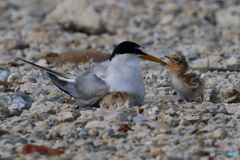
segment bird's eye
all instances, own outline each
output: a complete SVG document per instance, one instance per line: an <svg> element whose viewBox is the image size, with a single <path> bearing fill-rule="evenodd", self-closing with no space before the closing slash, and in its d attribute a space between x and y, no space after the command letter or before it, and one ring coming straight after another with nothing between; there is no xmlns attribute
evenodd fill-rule
<svg viewBox="0 0 240 160"><path fill-rule="evenodd" d="M173 58L175 61L179 61L179 59L180 58L177 57Z"/></svg>
<svg viewBox="0 0 240 160"><path fill-rule="evenodd" d="M135 47L135 52L140 55L143 55L144 53L142 48L140 47L136 48Z"/></svg>

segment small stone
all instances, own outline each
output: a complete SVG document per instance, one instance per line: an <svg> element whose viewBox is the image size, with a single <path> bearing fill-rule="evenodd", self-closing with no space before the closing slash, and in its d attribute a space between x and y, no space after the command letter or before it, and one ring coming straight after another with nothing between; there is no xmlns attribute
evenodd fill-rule
<svg viewBox="0 0 240 160"><path fill-rule="evenodd" d="M226 135L228 134L226 130L223 128L218 128L218 129L212 132L208 137L208 138L213 139L223 139L228 136Z"/></svg>
<svg viewBox="0 0 240 160"><path fill-rule="evenodd" d="M97 136L98 132L97 129L92 128L88 130L88 134L91 136Z"/></svg>
<svg viewBox="0 0 240 160"><path fill-rule="evenodd" d="M16 73L13 73L9 75L7 79L8 82L19 82L20 80L20 75Z"/></svg>
<svg viewBox="0 0 240 160"><path fill-rule="evenodd" d="M80 0L82 1L76 0L65 0L58 4L54 11L48 16L46 20L50 22L53 22L58 24L64 28L71 30L78 30L83 31L87 33L93 34L97 34L103 32L105 29L103 24L102 23L100 15L96 12L93 6L89 5L89 4L87 0Z"/></svg>
<svg viewBox="0 0 240 160"><path fill-rule="evenodd" d="M6 70L0 73L0 81L6 81L8 77L11 73L8 71Z"/></svg>
<svg viewBox="0 0 240 160"><path fill-rule="evenodd" d="M13 116L18 116L24 109L28 109L30 108L33 101L28 95L21 93L0 93L0 106L1 106L3 110L4 108L9 110L10 111L9 114ZM6 113L8 113L7 111Z"/></svg>
<svg viewBox="0 0 240 160"><path fill-rule="evenodd" d="M95 114L94 113L95 117L103 117L104 119L104 121L109 122L125 122L127 119L127 115L124 113L118 112L120 111L113 110L109 110L105 108L103 108L99 109Z"/></svg>
<svg viewBox="0 0 240 160"><path fill-rule="evenodd" d="M36 83L32 83L28 82L29 83L25 83L20 85L20 89L19 92L21 92L29 94L35 93L38 94L42 93L46 94L45 92L40 85L41 84Z"/></svg>
<svg viewBox="0 0 240 160"><path fill-rule="evenodd" d="M134 117L133 116L133 121L136 122L148 122L153 120L148 118L147 118L141 115L139 115Z"/></svg>
<svg viewBox="0 0 240 160"><path fill-rule="evenodd" d="M231 121L228 122L225 126L230 128L234 128L236 125L236 123L235 122L231 120Z"/></svg>
<svg viewBox="0 0 240 160"><path fill-rule="evenodd" d="M239 104L230 104L225 106L226 110L228 113L228 114L233 115L240 115Z"/></svg>
<svg viewBox="0 0 240 160"><path fill-rule="evenodd" d="M103 151L108 150L113 152L117 152L117 148L114 146L104 146L106 145L100 147L100 151Z"/></svg>
<svg viewBox="0 0 240 160"><path fill-rule="evenodd" d="M51 139L55 139L60 136L60 133L58 131L50 130L48 135Z"/></svg>
<svg viewBox="0 0 240 160"><path fill-rule="evenodd" d="M74 120L74 116L73 116L72 112L62 112L58 114L58 118L60 123L63 122L73 121Z"/></svg>
<svg viewBox="0 0 240 160"><path fill-rule="evenodd" d="M11 119L12 122L19 122L23 121L23 118L18 116L13 116Z"/></svg>
<svg viewBox="0 0 240 160"><path fill-rule="evenodd" d="M108 122L102 121L91 121L87 123L85 127L86 128L91 128L102 129L106 129L110 128L110 124Z"/></svg>
<svg viewBox="0 0 240 160"><path fill-rule="evenodd" d="M54 114L56 113L56 109L55 111L51 106L54 104L50 103L44 103L34 102L31 107L30 110L32 112L39 113L37 114L45 113Z"/></svg>
<svg viewBox="0 0 240 160"><path fill-rule="evenodd" d="M171 131L171 127L167 124L163 122L159 121L153 121L145 123L152 127L160 131L161 132L165 132L163 133Z"/></svg>
<svg viewBox="0 0 240 160"><path fill-rule="evenodd" d="M93 142L94 147L95 146L99 146L104 145L104 141L99 139L98 139L94 141Z"/></svg>
<svg viewBox="0 0 240 160"><path fill-rule="evenodd" d="M157 81L157 76L152 73L148 73L148 74L144 76L144 80L145 79L147 83L156 83Z"/></svg>
<svg viewBox="0 0 240 160"><path fill-rule="evenodd" d="M148 111L148 114L152 114L155 115L159 114L159 108L158 107L154 107L149 109L151 111Z"/></svg>
<svg viewBox="0 0 240 160"><path fill-rule="evenodd" d="M40 140L46 139L46 134L44 132L37 130L33 132L32 132L28 139L32 142L38 142L36 141Z"/></svg>
<svg viewBox="0 0 240 160"><path fill-rule="evenodd" d="M171 23L174 18L175 17L171 14L166 14L168 15L164 15L161 19L161 23L162 25L166 25L170 23L170 21Z"/></svg>
<svg viewBox="0 0 240 160"><path fill-rule="evenodd" d="M55 127L54 126L54 130L58 131L58 132L66 134L71 133L75 133L76 130L74 124L70 123L62 123L60 124Z"/></svg>
<svg viewBox="0 0 240 160"><path fill-rule="evenodd" d="M5 42L4 45L7 50L20 49L28 48L29 46L29 44L23 40L21 39L16 39L10 38L8 39L7 39L3 42Z"/></svg>
<svg viewBox="0 0 240 160"><path fill-rule="evenodd" d="M35 41L45 41L49 39L54 38L56 36L54 32L38 31L28 31L27 36L26 34L26 39L28 42Z"/></svg>
<svg viewBox="0 0 240 160"><path fill-rule="evenodd" d="M35 123L36 127L38 127L44 129L50 129L50 128L49 124L45 121L40 121Z"/></svg>
<svg viewBox="0 0 240 160"><path fill-rule="evenodd" d="M211 92L210 99L211 102L216 103L240 103L240 90L239 92L237 88L236 90L236 86L238 86L237 82L233 83L227 79L222 81L215 86Z"/></svg>
<svg viewBox="0 0 240 160"><path fill-rule="evenodd" d="M8 132L1 127L0 128L0 136L1 138L4 134L8 134Z"/></svg>
<svg viewBox="0 0 240 160"><path fill-rule="evenodd" d="M0 92L5 92L5 87L2 85L0 85Z"/></svg>
<svg viewBox="0 0 240 160"><path fill-rule="evenodd" d="M143 138L149 136L149 133L145 132L138 132L136 136L140 138Z"/></svg>
<svg viewBox="0 0 240 160"><path fill-rule="evenodd" d="M228 61L226 61L228 65L232 65L237 64L238 60L236 56L231 56L231 57L226 60Z"/></svg>
<svg viewBox="0 0 240 160"><path fill-rule="evenodd" d="M185 118L184 119L188 121L195 122L199 120L200 118L200 116L196 115L187 115L183 117Z"/></svg>
<svg viewBox="0 0 240 160"><path fill-rule="evenodd" d="M150 155L154 158L158 157L156 156L160 156L164 155L164 153L161 149L157 148L152 148L150 152Z"/></svg>
<svg viewBox="0 0 240 160"><path fill-rule="evenodd" d="M0 137L0 141L3 140L8 140L11 144L15 144L18 143L25 144L29 142L24 138L16 136L2 136L4 137Z"/></svg>
<svg viewBox="0 0 240 160"><path fill-rule="evenodd" d="M36 79L34 77L28 76L23 76L22 78L22 82L27 82L36 83Z"/></svg>
<svg viewBox="0 0 240 160"><path fill-rule="evenodd" d="M102 139L106 139L110 138L110 136L109 132L104 132L102 135Z"/></svg>

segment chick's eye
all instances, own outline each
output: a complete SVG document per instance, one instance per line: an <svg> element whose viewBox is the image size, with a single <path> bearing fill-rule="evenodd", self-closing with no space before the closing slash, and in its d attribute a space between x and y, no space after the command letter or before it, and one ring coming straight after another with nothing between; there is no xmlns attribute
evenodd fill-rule
<svg viewBox="0 0 240 160"><path fill-rule="evenodd" d="M179 58L175 57L177 58L174 58L175 61L179 61Z"/></svg>

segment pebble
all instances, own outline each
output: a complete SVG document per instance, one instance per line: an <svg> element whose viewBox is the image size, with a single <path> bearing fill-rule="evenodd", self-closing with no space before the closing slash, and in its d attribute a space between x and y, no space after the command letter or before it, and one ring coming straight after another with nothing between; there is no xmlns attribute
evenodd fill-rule
<svg viewBox="0 0 240 160"><path fill-rule="evenodd" d="M159 121L153 121L145 123L152 127L160 131L161 132L165 133L171 131L171 127L167 124L163 122Z"/></svg>
<svg viewBox="0 0 240 160"><path fill-rule="evenodd" d="M8 82L19 82L20 81L20 77L19 74L15 73L13 73L9 75L7 79Z"/></svg>
<svg viewBox="0 0 240 160"><path fill-rule="evenodd" d="M102 121L91 121L87 123L85 127L86 128L92 128L101 129L105 129L110 128L110 124L108 122Z"/></svg>
<svg viewBox="0 0 240 160"><path fill-rule="evenodd" d="M8 77L11 73L8 71L6 70L0 73L0 81L6 81Z"/></svg>
<svg viewBox="0 0 240 160"><path fill-rule="evenodd" d="M75 129L76 130L73 124L69 123L62 123L60 124L55 127L54 126L54 130L60 132L58 133L66 134L75 133Z"/></svg>
<svg viewBox="0 0 240 160"><path fill-rule="evenodd" d="M36 79L34 77L28 76L23 76L22 78L22 82L29 82L36 83Z"/></svg>
<svg viewBox="0 0 240 160"><path fill-rule="evenodd" d="M62 122L66 122L73 121L74 120L74 116L73 116L72 112L60 112L62 113L58 114L58 118L60 123Z"/></svg>
<svg viewBox="0 0 240 160"><path fill-rule="evenodd" d="M239 108L239 104L229 104L225 106L227 112L232 115L239 115L240 113Z"/></svg>
<svg viewBox="0 0 240 160"><path fill-rule="evenodd" d="M41 88L40 84L36 83L32 83L28 82L29 83L25 83L20 85L20 89L19 92L21 92L29 94L33 94L34 93L39 95L41 93L45 93L45 91Z"/></svg>
<svg viewBox="0 0 240 160"><path fill-rule="evenodd" d="M94 115L99 118L102 117L104 118L104 121L111 122L125 122L127 119L127 115L121 112L114 110L110 110L103 108L105 109L101 109L97 111Z"/></svg>
<svg viewBox="0 0 240 160"><path fill-rule="evenodd" d="M98 131L96 129L92 128L88 130L88 135L92 136L96 136L98 133Z"/></svg>
<svg viewBox="0 0 240 160"><path fill-rule="evenodd" d="M87 33L96 34L100 33L104 31L104 27L102 24L100 15L97 13L93 7L89 5L89 4L86 0L78 1L71 0L67 0L58 4L51 14L47 17L48 22L53 22L60 25L65 28L67 28L71 30L79 30L84 31ZM75 17L76 14L80 16ZM89 16L93 18L89 19Z"/></svg>
<svg viewBox="0 0 240 160"><path fill-rule="evenodd" d="M16 136L2 136L4 137L0 137L0 141L5 140L7 140L7 143L15 144L18 143L24 144L28 143L28 140L24 138Z"/></svg>
<svg viewBox="0 0 240 160"><path fill-rule="evenodd" d="M1 93L5 92L5 87L2 85L0 85L0 93Z"/></svg>
<svg viewBox="0 0 240 160"><path fill-rule="evenodd" d="M28 48L29 46L29 44L23 40L22 39L8 38L10 39L6 39L5 42L4 47L5 45L5 49L10 50L17 49L21 49Z"/></svg>
<svg viewBox="0 0 240 160"><path fill-rule="evenodd" d="M30 108L33 101L31 97L25 94L21 93L0 93L0 100L1 108L3 108L3 112L4 110L6 114L9 114L8 109L10 112L10 116L12 112L13 117L17 111L19 113L21 113L24 109L28 109ZM14 112L15 110L16 112Z"/></svg>
<svg viewBox="0 0 240 160"><path fill-rule="evenodd" d="M46 139L46 134L43 132L38 130L36 131L35 131L32 133L31 134L29 137L29 139L31 142L35 142L37 140L42 140Z"/></svg>
<svg viewBox="0 0 240 160"><path fill-rule="evenodd" d="M212 132L208 137L211 139L223 139L228 136L226 135L228 134L226 130L223 128L218 128L218 129Z"/></svg>
<svg viewBox="0 0 240 160"><path fill-rule="evenodd" d="M133 121L136 122L148 122L153 120L148 118L147 118L141 115L139 115L134 117L133 116Z"/></svg>

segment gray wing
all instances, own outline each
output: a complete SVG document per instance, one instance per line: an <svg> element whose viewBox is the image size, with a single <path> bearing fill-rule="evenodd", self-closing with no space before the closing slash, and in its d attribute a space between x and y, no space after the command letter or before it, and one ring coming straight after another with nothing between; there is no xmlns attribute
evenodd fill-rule
<svg viewBox="0 0 240 160"><path fill-rule="evenodd" d="M90 70L91 71L89 71L82 75L77 78L74 84L75 91L73 92L76 92L71 94L73 94L73 98L74 96L80 104L87 105L91 105L95 103L103 97L110 89L110 88L106 81L105 81Z"/></svg>
<svg viewBox="0 0 240 160"><path fill-rule="evenodd" d="M90 72L86 72L86 73L78 77L75 82L70 82L63 80L60 79L56 76L50 73L49 72L49 76L54 84L59 88L66 93L70 95L76 99L78 103L85 106L86 105L91 105L95 103L99 100L109 91L109 87L107 83L101 78L99 77L95 74Z"/></svg>

